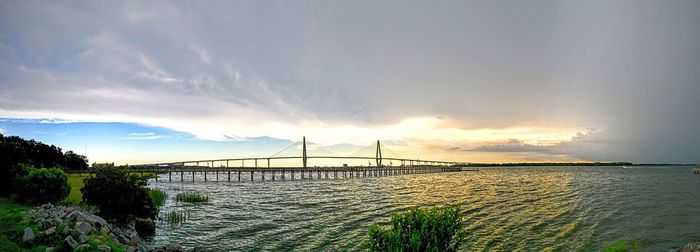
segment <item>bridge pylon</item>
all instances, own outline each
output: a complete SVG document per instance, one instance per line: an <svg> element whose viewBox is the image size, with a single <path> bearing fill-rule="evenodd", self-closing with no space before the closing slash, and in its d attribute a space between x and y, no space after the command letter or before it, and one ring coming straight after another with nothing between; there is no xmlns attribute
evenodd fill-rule
<svg viewBox="0 0 700 252"><path fill-rule="evenodd" d="M302 151L303 167L306 168L307 168L307 152L306 145L305 136L304 136L302 141L303 145Z"/></svg>
<svg viewBox="0 0 700 252"><path fill-rule="evenodd" d="M377 139L376 149L376 153L375 160L377 167L382 167L382 157L380 141L378 140Z"/></svg>

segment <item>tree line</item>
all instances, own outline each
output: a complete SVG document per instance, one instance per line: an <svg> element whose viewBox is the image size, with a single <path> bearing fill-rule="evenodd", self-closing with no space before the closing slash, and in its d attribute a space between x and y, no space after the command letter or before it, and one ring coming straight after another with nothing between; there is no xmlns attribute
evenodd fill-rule
<svg viewBox="0 0 700 252"><path fill-rule="evenodd" d="M39 141L32 140L26 140L17 136L5 136L0 133L0 195L6 195L12 192L12 188L18 179L18 175L28 173L27 169L22 167L21 164L39 168L59 168L65 170L86 170L89 168L87 156L77 154L72 151L63 152L60 147L45 144Z"/></svg>

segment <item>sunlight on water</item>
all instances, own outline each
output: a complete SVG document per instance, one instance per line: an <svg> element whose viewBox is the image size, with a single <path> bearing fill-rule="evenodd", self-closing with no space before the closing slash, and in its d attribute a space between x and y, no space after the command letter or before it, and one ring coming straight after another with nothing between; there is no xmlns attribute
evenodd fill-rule
<svg viewBox="0 0 700 252"><path fill-rule="evenodd" d="M598 250L606 242L618 240L638 240L645 250L667 250L682 243L700 240L700 176L693 176L687 167L643 167L632 169L621 169L617 167L528 168L487 168L477 172L401 175L375 178L327 179L300 180L298 173L296 180L259 181L250 182L249 174L244 178L249 181L223 182L228 178L225 173L219 174L221 182L203 182L203 175L196 175L194 184L187 175L184 183L179 181L167 182L168 176L163 174L158 182L150 181L151 187L166 190L170 197L161 211L161 217L173 210L187 213L187 221L180 225L172 225L160 220L153 243L162 244L174 241L186 246L205 246L212 249L233 250L362 250L368 227L375 222L388 223L392 212L416 206L459 204L465 215L464 227L469 235L461 249L465 251L503 250ZM173 198L178 192L195 192L209 196L211 202L203 204L176 203Z"/></svg>

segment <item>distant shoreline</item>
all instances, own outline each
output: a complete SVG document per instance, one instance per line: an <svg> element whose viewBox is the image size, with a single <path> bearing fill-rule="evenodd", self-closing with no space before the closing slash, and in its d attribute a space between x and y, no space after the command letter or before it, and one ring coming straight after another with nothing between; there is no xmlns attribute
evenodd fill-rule
<svg viewBox="0 0 700 252"><path fill-rule="evenodd" d="M554 163L547 162L543 163L471 163L467 166L474 167L511 167L534 166L597 166L693 166L693 164L637 164L629 162L587 162L583 163L579 162L571 163Z"/></svg>

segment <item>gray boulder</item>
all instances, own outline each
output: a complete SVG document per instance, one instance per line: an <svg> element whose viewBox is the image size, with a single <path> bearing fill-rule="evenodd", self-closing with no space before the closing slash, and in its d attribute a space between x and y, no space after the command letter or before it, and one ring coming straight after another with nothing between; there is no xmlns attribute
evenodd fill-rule
<svg viewBox="0 0 700 252"><path fill-rule="evenodd" d="M137 250L133 247L128 245L123 245L124 250L127 252L134 252Z"/></svg>
<svg viewBox="0 0 700 252"><path fill-rule="evenodd" d="M109 246L105 245L100 245L96 248L101 252L111 252L111 248Z"/></svg>
<svg viewBox="0 0 700 252"><path fill-rule="evenodd" d="M80 245L74 240L72 236L67 236L64 240L64 241L70 248L75 249Z"/></svg>
<svg viewBox="0 0 700 252"><path fill-rule="evenodd" d="M28 242L34 240L35 236L34 232L33 231L31 228L28 227L24 229L23 237L23 241Z"/></svg>
<svg viewBox="0 0 700 252"><path fill-rule="evenodd" d="M75 250L80 251L87 251L90 247L90 245L86 244L81 244L83 245L79 245Z"/></svg>
<svg viewBox="0 0 700 252"><path fill-rule="evenodd" d="M700 252L700 242L696 242L698 243L689 243L684 246L684 247L679 250L681 252Z"/></svg>
<svg viewBox="0 0 700 252"><path fill-rule="evenodd" d="M83 234L87 235L96 230L89 224L85 222L77 222L75 225L75 230Z"/></svg>
<svg viewBox="0 0 700 252"><path fill-rule="evenodd" d="M86 242L90 239L84 234L80 234L77 241L79 244L83 244L88 243Z"/></svg>

